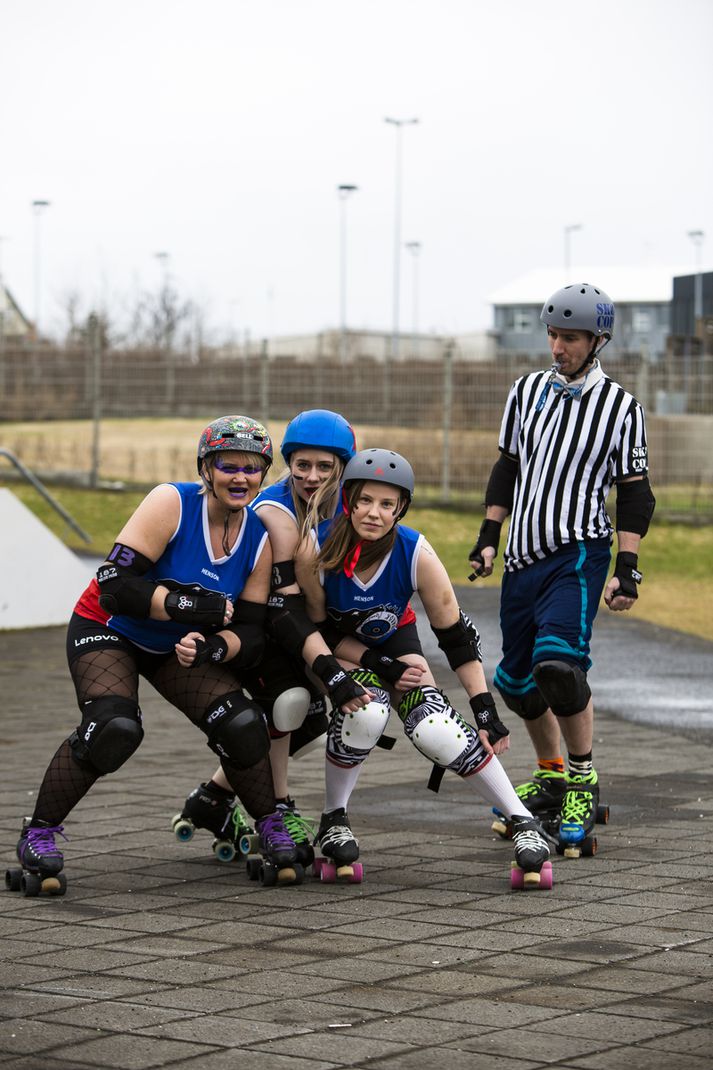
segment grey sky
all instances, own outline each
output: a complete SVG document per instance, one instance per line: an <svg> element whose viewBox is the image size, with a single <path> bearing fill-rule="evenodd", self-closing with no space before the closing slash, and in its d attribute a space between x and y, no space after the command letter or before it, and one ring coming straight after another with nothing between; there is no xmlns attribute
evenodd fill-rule
<svg viewBox="0 0 713 1070"><path fill-rule="evenodd" d="M713 263L712 0L597 0L509 0L258 0L62 0L2 0L0 83L3 161L0 189L0 251L4 278L30 316L34 313L33 198L52 201L40 220L43 324L59 327L67 293L79 290L86 311L95 302L118 314L140 290L159 286L162 268L154 253L166 250L172 278L183 294L199 302L217 332L296 333L337 326L339 315L339 182L360 186L348 203L348 325L390 329L391 307L395 132L383 117L419 117L420 124L404 130L403 241L420 241L418 318L421 329L460 333L490 325L488 293L525 271L563 263L563 225L582 223L571 239L574 264L695 264L689 229L705 230L704 263ZM413 258L406 252L402 264L401 324L411 330Z"/></svg>

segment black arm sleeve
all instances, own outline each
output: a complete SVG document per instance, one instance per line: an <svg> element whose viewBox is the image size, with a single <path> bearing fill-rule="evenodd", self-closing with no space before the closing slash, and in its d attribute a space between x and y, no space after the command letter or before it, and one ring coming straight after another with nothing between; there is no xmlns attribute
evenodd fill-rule
<svg viewBox="0 0 713 1070"><path fill-rule="evenodd" d="M654 513L656 501L650 487L648 476L640 479L617 483L616 526L617 531L626 531L638 534L642 537L647 533L650 521Z"/></svg>
<svg viewBox="0 0 713 1070"><path fill-rule="evenodd" d="M500 506L511 510L514 498L514 491L520 465L516 459L502 452L492 469L486 490L485 503L486 507L492 505Z"/></svg>

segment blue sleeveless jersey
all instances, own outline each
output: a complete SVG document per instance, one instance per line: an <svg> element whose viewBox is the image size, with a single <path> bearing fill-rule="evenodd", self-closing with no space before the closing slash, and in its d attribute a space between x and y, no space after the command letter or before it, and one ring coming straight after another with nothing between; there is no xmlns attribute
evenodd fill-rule
<svg viewBox="0 0 713 1070"><path fill-rule="evenodd" d="M325 573L320 577L326 596L326 608L329 621L345 634L353 636L369 647L378 646L394 634L409 608L409 601L417 587L416 573L418 556L425 537L413 529L398 524L396 539L392 549L371 579L364 583L355 575L350 578L342 571ZM318 524L316 536L317 550L327 537L332 521L328 520Z"/></svg>
<svg viewBox="0 0 713 1070"><path fill-rule="evenodd" d="M242 526L230 555L214 558L211 548L207 512L207 497L199 494L200 487L195 483L173 483L181 498L181 512L178 527L158 561L142 577L175 590L183 588L223 594L233 602L238 598L254 568L268 536L261 519L249 508L244 509ZM108 618L111 627L141 648L157 653L171 652L179 639L190 631L199 630L196 626L172 621L139 620L123 615Z"/></svg>
<svg viewBox="0 0 713 1070"><path fill-rule="evenodd" d="M282 509L292 517L297 525L299 525L288 476L286 478L260 491L250 508L259 513L260 507L264 505L272 505Z"/></svg>

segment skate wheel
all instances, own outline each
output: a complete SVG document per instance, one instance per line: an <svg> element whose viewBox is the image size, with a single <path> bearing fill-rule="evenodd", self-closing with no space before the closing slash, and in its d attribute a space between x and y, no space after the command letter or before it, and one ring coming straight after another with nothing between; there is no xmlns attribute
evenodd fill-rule
<svg viewBox="0 0 713 1070"><path fill-rule="evenodd" d="M320 879L321 875L321 870L326 860L322 857L315 857L312 864L312 874L315 879Z"/></svg>
<svg viewBox="0 0 713 1070"><path fill-rule="evenodd" d="M17 868L16 868L6 870L5 879L5 886L7 890L15 892L21 890L22 870Z"/></svg>
<svg viewBox="0 0 713 1070"><path fill-rule="evenodd" d="M190 821L183 819L178 814L178 818L174 820L173 829L176 838L181 842L187 842L191 840L195 831L195 827Z"/></svg>
<svg viewBox="0 0 713 1070"><path fill-rule="evenodd" d="M265 887L271 887L277 884L278 874L276 869L270 865L263 862L260 866L259 875L260 883Z"/></svg>
<svg viewBox="0 0 713 1070"><path fill-rule="evenodd" d="M322 860L320 868L320 878L323 883L336 883L336 876L337 872L336 867L333 863L327 860Z"/></svg>
<svg viewBox="0 0 713 1070"><path fill-rule="evenodd" d="M597 807L596 820L596 824L608 824L609 822L610 810L608 805L602 804Z"/></svg>
<svg viewBox="0 0 713 1070"><path fill-rule="evenodd" d="M259 878L262 865L262 859L256 855L249 855L246 860L246 871L249 879L252 881L258 880Z"/></svg>
<svg viewBox="0 0 713 1070"><path fill-rule="evenodd" d="M24 896L29 897L37 897L42 889L42 882L39 876L34 873L24 872L21 879L21 889Z"/></svg>
<svg viewBox="0 0 713 1070"><path fill-rule="evenodd" d="M581 843L581 854L585 857L591 857L597 853L597 848L598 846L596 837L588 837Z"/></svg>
<svg viewBox="0 0 713 1070"><path fill-rule="evenodd" d="M256 853L259 849L259 835L252 833L251 833L241 835L238 846L240 852L246 856Z"/></svg>
<svg viewBox="0 0 713 1070"><path fill-rule="evenodd" d="M547 860L543 864L540 876L540 887L544 890L550 890L553 886L553 874L551 861Z"/></svg>
<svg viewBox="0 0 713 1070"><path fill-rule="evenodd" d="M212 848L214 854L219 861L225 863L233 862L236 853L234 844L230 841L216 839L213 841Z"/></svg>
<svg viewBox="0 0 713 1070"><path fill-rule="evenodd" d="M510 876L511 882L511 888L514 890L522 890L524 886L524 873L520 868L515 861L511 861L511 872Z"/></svg>
<svg viewBox="0 0 713 1070"><path fill-rule="evenodd" d="M61 872L55 876L45 877L41 882L41 890L43 893L55 896L61 896L65 894L67 884L65 874Z"/></svg>

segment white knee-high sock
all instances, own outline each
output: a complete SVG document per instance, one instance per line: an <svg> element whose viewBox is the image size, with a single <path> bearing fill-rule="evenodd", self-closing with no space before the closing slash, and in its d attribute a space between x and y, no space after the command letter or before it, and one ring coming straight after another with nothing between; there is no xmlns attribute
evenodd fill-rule
<svg viewBox="0 0 713 1070"><path fill-rule="evenodd" d="M517 794L504 769L496 756L492 756L489 762L479 771L468 778L464 778L465 782L471 784L486 801L495 807L507 817L518 816L531 816L529 811Z"/></svg>
<svg viewBox="0 0 713 1070"><path fill-rule="evenodd" d="M338 766L326 759L325 764L325 799L324 812L329 812L341 808L347 809L351 794L355 787L364 763L348 767Z"/></svg>

